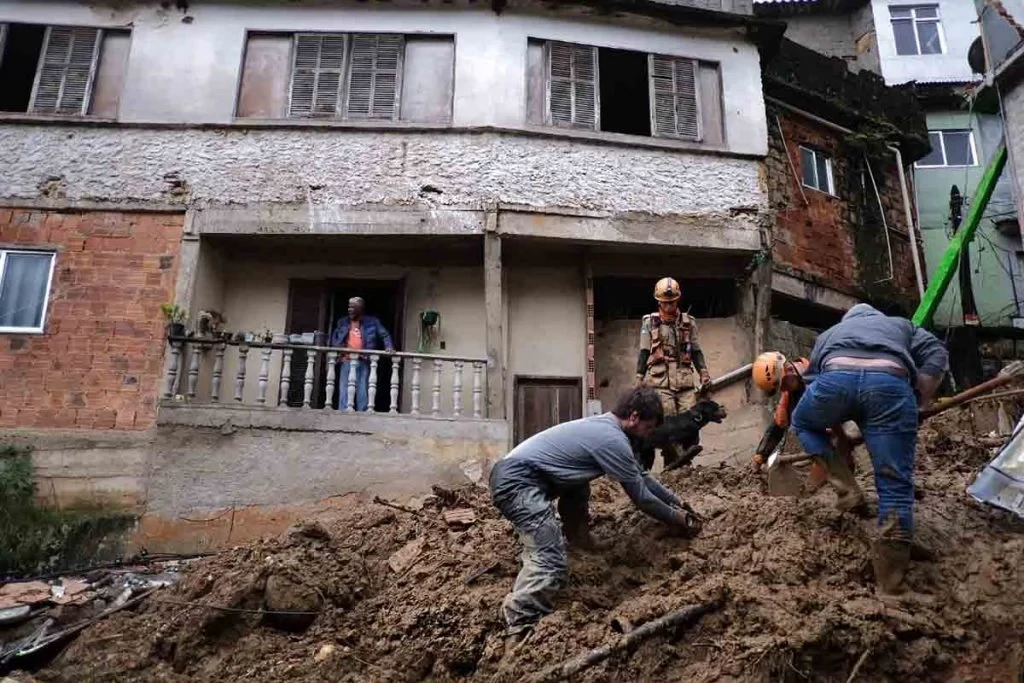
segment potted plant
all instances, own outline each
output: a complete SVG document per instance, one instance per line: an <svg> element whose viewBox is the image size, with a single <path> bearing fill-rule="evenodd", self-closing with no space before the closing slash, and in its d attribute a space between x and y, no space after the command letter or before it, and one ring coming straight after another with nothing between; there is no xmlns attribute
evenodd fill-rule
<svg viewBox="0 0 1024 683"><path fill-rule="evenodd" d="M167 336L175 338L180 338L185 336L185 321L187 317L185 310L174 304L166 303L161 305L160 309L162 313L167 321Z"/></svg>

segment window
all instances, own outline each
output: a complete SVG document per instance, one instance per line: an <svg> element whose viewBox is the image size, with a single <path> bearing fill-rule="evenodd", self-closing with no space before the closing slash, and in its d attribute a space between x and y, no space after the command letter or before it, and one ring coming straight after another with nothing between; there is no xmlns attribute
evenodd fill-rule
<svg viewBox="0 0 1024 683"><path fill-rule="evenodd" d="M42 332L50 289L55 255L51 252L0 250L0 332Z"/></svg>
<svg viewBox="0 0 1024 683"><path fill-rule="evenodd" d="M898 55L921 55L942 54L944 50L944 43L937 5L925 6L898 6L890 7L891 21Z"/></svg>
<svg viewBox="0 0 1024 683"><path fill-rule="evenodd" d="M718 66L687 57L670 56L558 42L530 40L528 48L528 74L527 81L528 119L530 123L566 128L678 139L715 144L723 143L721 96Z"/></svg>
<svg viewBox="0 0 1024 683"><path fill-rule="evenodd" d="M112 118L116 116L124 77L130 34L126 31L83 27L49 26L22 24L0 24L0 111L80 116L89 115Z"/></svg>
<svg viewBox="0 0 1024 683"><path fill-rule="evenodd" d="M831 195L836 195L833 173L832 160L828 155L820 151L801 146L800 151L801 155L802 183L805 187L812 188Z"/></svg>
<svg viewBox="0 0 1024 683"><path fill-rule="evenodd" d="M249 34L236 115L243 118L327 119L353 121L387 121L446 122L450 120L454 66L454 41L452 36L424 36L393 34L331 34L327 33L265 34Z"/></svg>
<svg viewBox="0 0 1024 683"><path fill-rule="evenodd" d="M931 167L940 167L973 166L977 165L973 135L970 130L943 130L941 131L929 131L929 141L931 145L931 151L928 155L917 161L916 166L920 168Z"/></svg>

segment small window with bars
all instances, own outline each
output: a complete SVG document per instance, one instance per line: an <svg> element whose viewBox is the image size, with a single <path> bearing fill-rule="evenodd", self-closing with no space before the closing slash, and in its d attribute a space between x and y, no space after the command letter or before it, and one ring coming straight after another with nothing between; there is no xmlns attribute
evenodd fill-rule
<svg viewBox="0 0 1024 683"><path fill-rule="evenodd" d="M292 75L288 111L289 118L326 118L356 120L380 120L389 121L398 119L404 49L404 36L399 34L295 34L294 39Z"/></svg>
<svg viewBox="0 0 1024 683"><path fill-rule="evenodd" d="M12 23L0 25L0 111L51 115L116 117L125 72L130 35L128 31L76 26L51 26Z"/></svg>
<svg viewBox="0 0 1024 683"><path fill-rule="evenodd" d="M531 41L528 50L528 119L532 122L557 127L668 138L715 144L723 143L721 96L718 65L689 58L550 41Z"/></svg>

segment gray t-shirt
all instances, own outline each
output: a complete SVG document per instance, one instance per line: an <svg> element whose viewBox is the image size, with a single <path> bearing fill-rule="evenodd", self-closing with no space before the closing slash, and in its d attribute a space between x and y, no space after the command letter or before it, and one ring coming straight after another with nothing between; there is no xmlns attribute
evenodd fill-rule
<svg viewBox="0 0 1024 683"><path fill-rule="evenodd" d="M667 522L675 521L677 513L670 506L680 506L681 502L675 495L642 470L632 451L629 441L618 420L611 412L560 424L534 435L517 446L495 465L491 478L492 493L495 497L508 495L522 487L538 487L553 499L562 490L584 484L605 474L619 483L637 507L654 518Z"/></svg>

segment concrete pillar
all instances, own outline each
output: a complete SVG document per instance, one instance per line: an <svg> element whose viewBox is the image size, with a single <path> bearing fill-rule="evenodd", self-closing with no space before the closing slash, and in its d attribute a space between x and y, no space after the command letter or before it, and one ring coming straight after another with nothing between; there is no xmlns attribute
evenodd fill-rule
<svg viewBox="0 0 1024 683"><path fill-rule="evenodd" d="M498 212L489 212L486 217L484 240L484 289L485 299L486 345L488 362L487 373L487 409L486 414L489 419L505 419L505 361L503 324L504 316L503 306L502 245L501 238L497 231Z"/></svg>
<svg viewBox="0 0 1024 683"><path fill-rule="evenodd" d="M174 303L188 312L190 319L196 315L197 311L193 310L193 303L198 270L200 243L199 235L194 231L195 210L191 209L186 212L182 238L179 251L177 277L175 288Z"/></svg>

